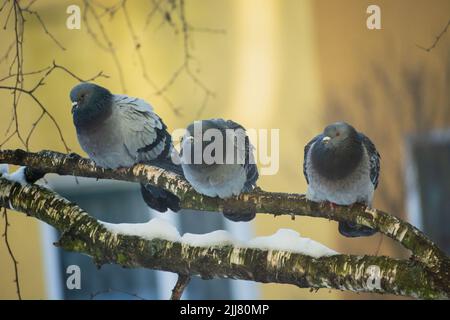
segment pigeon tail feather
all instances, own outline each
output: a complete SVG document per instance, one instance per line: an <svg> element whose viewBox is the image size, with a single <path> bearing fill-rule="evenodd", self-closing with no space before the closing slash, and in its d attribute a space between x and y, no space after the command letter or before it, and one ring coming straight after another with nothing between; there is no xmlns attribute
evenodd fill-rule
<svg viewBox="0 0 450 320"><path fill-rule="evenodd" d="M256 213L252 212L254 213L246 214L231 214L223 213L225 218L234 222L246 222L250 221L254 219L256 215Z"/></svg>
<svg viewBox="0 0 450 320"><path fill-rule="evenodd" d="M180 211L180 199L175 195L170 192L158 187L154 186L150 184L141 184L141 193L144 200L149 207L160 212L165 212L169 209L175 212Z"/></svg>
<svg viewBox="0 0 450 320"><path fill-rule="evenodd" d="M355 223L339 221L339 231L343 236L348 237L366 237L374 235L377 231L371 228L365 226L359 225Z"/></svg>

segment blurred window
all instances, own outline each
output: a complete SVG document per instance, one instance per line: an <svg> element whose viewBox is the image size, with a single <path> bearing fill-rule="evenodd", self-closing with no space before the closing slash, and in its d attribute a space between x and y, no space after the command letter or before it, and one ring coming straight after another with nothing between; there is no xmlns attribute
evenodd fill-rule
<svg viewBox="0 0 450 320"><path fill-rule="evenodd" d="M408 206L408 210L412 223L424 232L444 250L450 255L450 131L438 131L427 134L423 134L412 137L408 140L407 174Z"/></svg>

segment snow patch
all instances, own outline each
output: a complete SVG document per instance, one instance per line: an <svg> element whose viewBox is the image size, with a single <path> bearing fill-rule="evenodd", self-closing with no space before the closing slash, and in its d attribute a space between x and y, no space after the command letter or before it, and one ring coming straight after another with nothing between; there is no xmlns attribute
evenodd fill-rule
<svg viewBox="0 0 450 320"><path fill-rule="evenodd" d="M9 165L7 164L0 164L0 176L10 181L20 183L21 185L25 185L29 183L26 181L25 172L25 168L27 167L23 166L21 167L11 174L7 173L9 172Z"/></svg>
<svg viewBox="0 0 450 320"><path fill-rule="evenodd" d="M238 243L229 232L224 230L217 230L212 232L204 234L198 234L186 233L181 237L181 242L193 246L202 247L217 246L232 245Z"/></svg>
<svg viewBox="0 0 450 320"><path fill-rule="evenodd" d="M293 253L298 253L310 256L316 258L324 256L329 256L338 254L337 252L316 241L306 238L301 237L299 233L293 230L287 229L280 229L274 234L270 236L257 237L245 242L237 241L228 231L222 230L218 230L204 234L198 234L186 233L181 237L176 227L172 225L170 221L160 218L153 218L149 222L143 223L128 223L114 224L105 222L101 222L110 232L127 235L140 237L149 240L157 238L197 247L206 247L232 245L238 246L240 248L251 248L265 250L276 250L287 251L288 254ZM238 249L233 258L239 260Z"/></svg>
<svg viewBox="0 0 450 320"><path fill-rule="evenodd" d="M9 165L7 164L0 164L0 176L2 176L9 173Z"/></svg>
<svg viewBox="0 0 450 320"><path fill-rule="evenodd" d="M111 232L125 235L136 236L149 240L157 238L175 242L180 240L180 235L177 229L168 221L164 219L160 218L154 218L149 221L145 223L124 223L116 224L99 221L106 227L107 230Z"/></svg>
<svg viewBox="0 0 450 320"><path fill-rule="evenodd" d="M25 185L29 183L26 181L25 172L26 167L24 166L21 167L11 174L9 176L9 180L20 183L21 185Z"/></svg>
<svg viewBox="0 0 450 320"><path fill-rule="evenodd" d="M338 254L337 252L320 243L308 238L301 237L299 233L293 230L287 229L279 229L276 233L270 236L257 237L249 241L247 245L249 248L253 248L271 250L280 250L303 254L317 258L324 256L329 256Z"/></svg>

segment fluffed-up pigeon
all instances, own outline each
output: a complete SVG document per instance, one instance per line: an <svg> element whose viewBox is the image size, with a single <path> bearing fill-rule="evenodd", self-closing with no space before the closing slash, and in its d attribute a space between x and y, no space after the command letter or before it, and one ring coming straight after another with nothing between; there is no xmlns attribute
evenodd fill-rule
<svg viewBox="0 0 450 320"><path fill-rule="evenodd" d="M308 184L307 199L317 202L327 201L339 205L351 205L355 203L362 203L371 207L373 195L378 183L380 168L380 156L370 139L345 122L336 122L326 127L323 132L315 137L305 146L303 172ZM368 227L346 222L339 222L339 232L346 237L372 236L376 231Z"/></svg>
<svg viewBox="0 0 450 320"><path fill-rule="evenodd" d="M130 167L138 163L152 164L172 171L178 174L182 174L181 166L173 163L171 156L175 149L173 148L171 136L162 120L153 110L152 106L142 99L131 97L124 95L113 94L107 89L92 83L80 83L71 90L70 97L72 104L73 121L76 128L78 140L82 148L98 166L113 169L123 167ZM163 213L168 209L179 211L179 198L173 194L163 189L147 184L141 184L141 190L144 201L152 208Z"/></svg>
<svg viewBox="0 0 450 320"><path fill-rule="evenodd" d="M183 138L181 144L180 158L185 177L195 190L203 195L225 199L254 189L259 175L253 156L253 149L245 130L242 126L230 120L215 119L196 121L189 125ZM239 212L224 212L225 217L233 221L251 221L255 216L255 212L251 209Z"/></svg>

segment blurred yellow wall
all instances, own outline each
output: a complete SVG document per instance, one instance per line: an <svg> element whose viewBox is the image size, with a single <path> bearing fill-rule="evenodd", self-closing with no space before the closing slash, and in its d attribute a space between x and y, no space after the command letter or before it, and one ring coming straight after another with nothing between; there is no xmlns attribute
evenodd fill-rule
<svg viewBox="0 0 450 320"><path fill-rule="evenodd" d="M396 61L407 55L411 64L427 54L415 48L415 43L428 44L440 30L448 19L450 3L444 0L424 1L376 1L382 8L382 31L368 31L365 26L366 8L372 2L354 0L338 1L316 0L207 0L188 0L186 6L187 19L195 26L224 29L226 33L192 32L188 40L195 59L190 62L195 74L215 93L215 97L208 99L201 118L220 117L231 118L249 128L280 128L280 170L276 176L262 176L259 183L263 189L290 192L304 192L306 187L301 168L303 161L303 146L316 134L321 131L328 119L323 96L330 90L349 92L354 82L364 76L366 62L373 58ZM49 65L53 60L75 72L81 78L89 78L102 69L111 78L96 81L118 93L123 91L119 81L117 67L109 54L95 45L82 24L82 31L65 29L66 7L78 1L40 1L35 4L54 36L62 42L66 49L61 51L41 29L35 18L27 19L24 48L25 70L30 71ZM204 92L185 72L166 90L175 107L180 109L181 115L176 115L162 97L156 94L143 75L142 68L122 12L118 12L113 19L105 19L106 29L116 47L116 52L122 68L126 85L126 93L147 99L171 129L184 127L195 118L204 101ZM129 8L149 76L160 87L168 81L183 61L183 39L158 14L146 28L144 23L150 4L134 3ZM10 213L10 236L19 264L23 297L45 299L46 295L38 221ZM257 235L268 235L280 228L290 228L340 251L352 253L375 253L380 235L362 240L347 240L338 235L336 223L321 219L277 217L259 215L254 223ZM81 153L72 123L68 92L77 81L58 69L38 91L37 95L50 110L63 130L68 145L74 152ZM344 294L336 291L321 290L317 293L287 285L263 284L261 288L262 298L276 299L353 298L369 297L369 295ZM50 149L64 151L63 146L51 122L47 119L37 127L30 144L32 150ZM3 243L0 244L0 298L16 298L11 264ZM30 99L24 96L19 111L21 130L26 133L39 115L39 111ZM10 95L0 90L0 96L4 110L0 119L0 133L5 131L10 119ZM386 239L380 253L395 253ZM3 147L8 148L22 147L16 138ZM1 41L0 50L5 50L9 41ZM11 40L12 34L2 31L2 36ZM5 65L0 65L1 74L7 72ZM376 206L383 208L383 203L376 200ZM114 1L99 1L108 5ZM33 84L27 80L25 88Z"/></svg>

